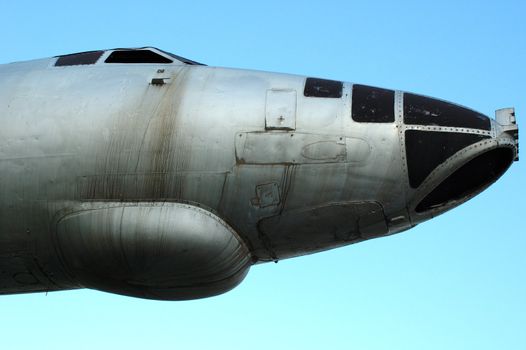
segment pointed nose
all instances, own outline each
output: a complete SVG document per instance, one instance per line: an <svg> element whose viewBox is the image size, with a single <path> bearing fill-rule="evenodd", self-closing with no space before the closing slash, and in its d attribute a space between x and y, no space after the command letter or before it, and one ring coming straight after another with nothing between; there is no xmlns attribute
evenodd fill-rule
<svg viewBox="0 0 526 350"><path fill-rule="evenodd" d="M403 98L404 112L404 135L407 169L412 195L408 202L414 223L422 221L460 204L476 195L498 179L518 157L518 132L513 109L497 110L497 120L493 120L482 114L467 108L437 99L406 93Z"/></svg>

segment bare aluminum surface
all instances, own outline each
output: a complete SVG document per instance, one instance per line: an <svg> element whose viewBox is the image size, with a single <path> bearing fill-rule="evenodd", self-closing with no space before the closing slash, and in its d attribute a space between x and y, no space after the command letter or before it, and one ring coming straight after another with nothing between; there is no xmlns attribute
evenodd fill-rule
<svg viewBox="0 0 526 350"><path fill-rule="evenodd" d="M302 96L306 77L292 75L181 64L105 64L103 59L90 66L53 67L56 57L0 66L0 228L0 293L59 290L84 286L99 287L77 279L73 253L82 256L83 247L77 240L57 247L56 234L63 243L64 235L57 227L59 213L73 211L80 206L104 203L156 207L157 203L171 203L173 215L177 216L177 205L187 205L207 211L232 228L253 262L273 261L336 247L405 230L462 202L427 213L418 214L413 211L419 200L455 169L485 150L506 146L516 151L517 144L511 135L493 127L490 140L459 152L429 176L421 187L412 190L408 185L403 132L412 128L457 132L480 132L475 130L403 125L403 92L395 91L395 123L357 123L350 117L352 83L344 83L342 98L315 98ZM93 227L115 224L114 213L74 222L82 236ZM153 227L170 222L169 218L154 215ZM201 224L198 220L188 228L199 230ZM110 290L120 292L115 284ZM133 224L133 215L127 221Z"/></svg>

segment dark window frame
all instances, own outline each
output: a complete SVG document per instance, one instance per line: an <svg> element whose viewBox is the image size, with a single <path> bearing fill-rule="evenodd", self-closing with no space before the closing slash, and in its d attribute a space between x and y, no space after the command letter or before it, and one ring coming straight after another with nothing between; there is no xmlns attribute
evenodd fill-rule
<svg viewBox="0 0 526 350"><path fill-rule="evenodd" d="M489 138L487 135L468 133L446 132L415 130L406 130L404 135L405 141L406 158L407 162L409 183L412 188L418 188L424 181L435 169L449 158L461 150L473 144Z"/></svg>
<svg viewBox="0 0 526 350"><path fill-rule="evenodd" d="M353 84L351 114L354 121L362 123L393 123L395 120L394 110L395 98L395 94L394 90L379 88L366 85L357 84Z"/></svg>
<svg viewBox="0 0 526 350"><path fill-rule="evenodd" d="M511 148L495 148L475 157L456 170L451 174L422 199L415 208L416 213L420 213L439 208L477 193L487 187L501 177L513 162L513 152Z"/></svg>
<svg viewBox="0 0 526 350"><path fill-rule="evenodd" d="M343 82L334 80L323 79L317 78L312 78L310 77L306 79L304 90L304 97L327 98L341 98L343 94Z"/></svg>
<svg viewBox="0 0 526 350"><path fill-rule="evenodd" d="M118 49L112 51L105 60L104 63L109 64L172 64L173 60L163 55L151 50L147 49L134 50L132 49Z"/></svg>
<svg viewBox="0 0 526 350"><path fill-rule="evenodd" d="M447 127L472 128L474 129L491 130L491 123L488 117L480 113L465 107L445 101L411 93L404 93L404 123L410 125L435 125Z"/></svg>
<svg viewBox="0 0 526 350"><path fill-rule="evenodd" d="M58 57L54 65L56 67L76 66L81 65L91 65L96 64L98 60L102 57L105 51L101 50L96 51L90 51L71 54L58 56Z"/></svg>

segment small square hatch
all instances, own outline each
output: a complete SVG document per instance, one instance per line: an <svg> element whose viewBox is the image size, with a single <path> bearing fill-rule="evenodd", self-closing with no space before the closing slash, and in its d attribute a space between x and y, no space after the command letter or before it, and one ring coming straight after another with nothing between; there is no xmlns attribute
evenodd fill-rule
<svg viewBox="0 0 526 350"><path fill-rule="evenodd" d="M281 90L274 89L270 90L267 90L266 103L266 108L265 115L266 113L265 128L268 130L276 129L285 130L294 130L296 123L296 91L288 89L286 90Z"/></svg>

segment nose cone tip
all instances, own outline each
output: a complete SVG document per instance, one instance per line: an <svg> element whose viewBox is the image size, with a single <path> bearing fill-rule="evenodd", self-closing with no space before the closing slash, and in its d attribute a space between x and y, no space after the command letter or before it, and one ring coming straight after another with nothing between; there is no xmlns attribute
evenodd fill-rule
<svg viewBox="0 0 526 350"><path fill-rule="evenodd" d="M511 108L505 108L496 110L495 115L495 121L496 137L500 139L505 143L509 143L514 150L515 154L514 160L517 161L519 160L519 133L518 126L516 122L515 110L512 106Z"/></svg>
<svg viewBox="0 0 526 350"><path fill-rule="evenodd" d="M409 204L413 222L417 223L442 213L468 200L481 192L502 176L514 161L518 160L518 128L513 107L497 110L495 120L472 110L445 102L415 95L404 94L404 121L406 125L405 141L409 183L414 192ZM424 126L413 127L406 124L415 124ZM434 126L430 127L432 119Z"/></svg>

